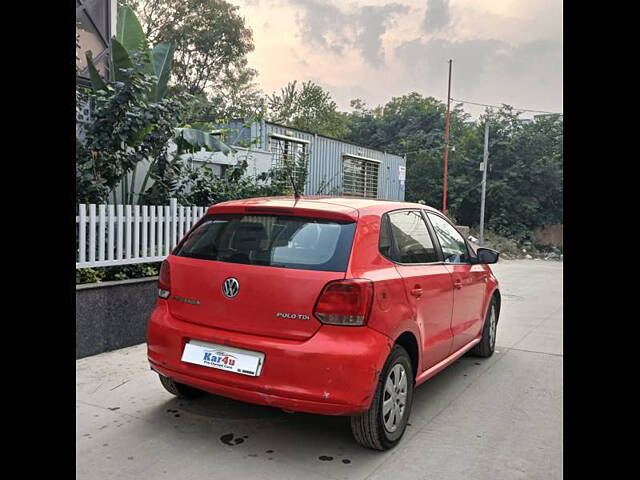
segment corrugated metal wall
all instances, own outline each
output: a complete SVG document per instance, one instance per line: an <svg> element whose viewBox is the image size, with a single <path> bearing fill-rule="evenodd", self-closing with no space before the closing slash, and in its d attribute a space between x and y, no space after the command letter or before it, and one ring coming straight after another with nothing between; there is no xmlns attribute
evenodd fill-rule
<svg viewBox="0 0 640 480"><path fill-rule="evenodd" d="M305 193L310 195L317 194L340 194L342 183L342 167L344 155L351 155L380 161L378 185L378 199L404 200L405 184L399 180L400 172L400 167L405 167L405 161L402 157L359 146L345 142L284 127L266 122L266 135L273 133L299 138L310 141L310 155Z"/></svg>
<svg viewBox="0 0 640 480"><path fill-rule="evenodd" d="M400 181L401 170L406 166L405 159L397 155L390 154L322 136L316 135L291 128L263 121L255 122L248 128L242 128L242 122L232 122L227 126L232 129L238 129L237 133L230 134L225 141L235 145L238 141L249 142L253 139L259 139L252 148L269 150L268 135L275 134L302 139L310 142L310 153L307 182L305 186L305 194L310 195L321 194L326 195L341 194L343 155L351 155L361 158L367 158L380 161L378 184L378 199L405 200L405 183Z"/></svg>

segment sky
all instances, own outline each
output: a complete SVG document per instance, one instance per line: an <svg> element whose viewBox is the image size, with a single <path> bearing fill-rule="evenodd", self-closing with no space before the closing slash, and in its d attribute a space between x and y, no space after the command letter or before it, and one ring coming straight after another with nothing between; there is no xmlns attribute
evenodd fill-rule
<svg viewBox="0 0 640 480"><path fill-rule="evenodd" d="M370 107L384 104L393 98L414 91L446 102L447 94L448 60L453 59L451 97L484 104L508 104L518 108L562 112L562 33L563 13L562 0L228 0L239 7L239 12L253 32L255 51L248 55L249 64L259 72L258 84L265 93L280 91L290 80L313 81L329 91L341 110L350 111L350 100L360 98ZM485 108L466 104L463 109L476 118ZM532 117L527 112L522 118Z"/></svg>

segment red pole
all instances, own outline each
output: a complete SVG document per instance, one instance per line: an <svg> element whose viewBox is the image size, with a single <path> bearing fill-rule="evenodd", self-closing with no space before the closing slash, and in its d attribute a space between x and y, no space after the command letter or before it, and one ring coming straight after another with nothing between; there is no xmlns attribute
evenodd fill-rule
<svg viewBox="0 0 640 480"><path fill-rule="evenodd" d="M446 216L447 198L447 186L448 164L449 140L450 118L450 103L451 81L452 61L450 58L449 63L449 78L448 85L447 108L446 116L445 133L444 167L444 177L443 200L443 204L442 211Z"/></svg>

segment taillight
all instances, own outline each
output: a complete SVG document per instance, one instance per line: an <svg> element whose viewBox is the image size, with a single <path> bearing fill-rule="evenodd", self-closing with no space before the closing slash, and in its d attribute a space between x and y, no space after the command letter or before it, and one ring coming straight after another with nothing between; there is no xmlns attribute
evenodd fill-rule
<svg viewBox="0 0 640 480"><path fill-rule="evenodd" d="M335 325L358 326L365 325L368 319L372 303L374 287L372 281L365 279L350 279L330 282L325 286L316 303L314 310L314 314L322 323Z"/></svg>
<svg viewBox="0 0 640 480"><path fill-rule="evenodd" d="M171 288L170 271L170 267L168 261L164 260L161 265L158 281L158 296L161 298L166 299L169 297Z"/></svg>

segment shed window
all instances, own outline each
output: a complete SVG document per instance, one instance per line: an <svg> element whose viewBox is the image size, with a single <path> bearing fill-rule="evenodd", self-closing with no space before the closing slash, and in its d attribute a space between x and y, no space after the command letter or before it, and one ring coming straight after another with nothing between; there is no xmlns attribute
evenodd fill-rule
<svg viewBox="0 0 640 480"><path fill-rule="evenodd" d="M291 172L296 183L304 185L306 178L306 173L308 154L308 146L306 142L297 142L293 140L270 136L270 149L272 153L272 166L275 170ZM288 183L289 179L284 179L285 183Z"/></svg>
<svg viewBox="0 0 640 480"><path fill-rule="evenodd" d="M343 194L346 195L368 198L378 198L378 184L379 162L348 156L344 156L343 161Z"/></svg>

